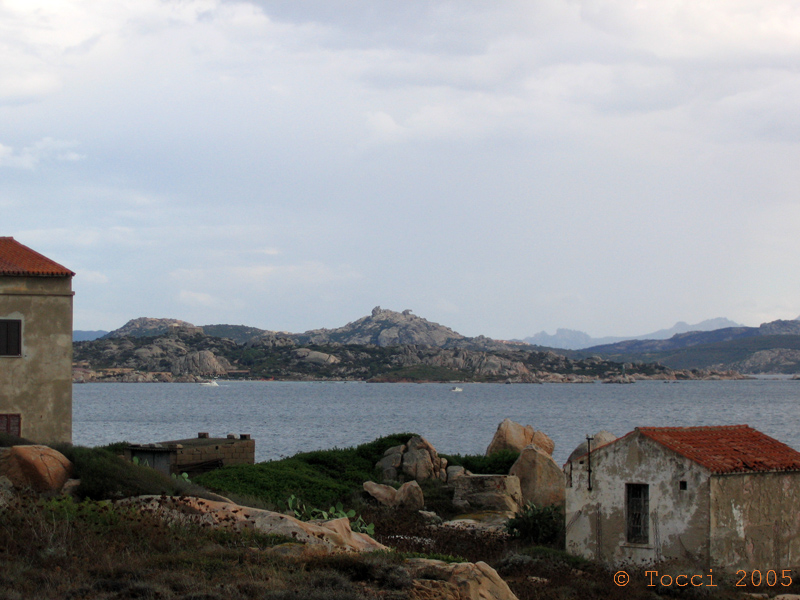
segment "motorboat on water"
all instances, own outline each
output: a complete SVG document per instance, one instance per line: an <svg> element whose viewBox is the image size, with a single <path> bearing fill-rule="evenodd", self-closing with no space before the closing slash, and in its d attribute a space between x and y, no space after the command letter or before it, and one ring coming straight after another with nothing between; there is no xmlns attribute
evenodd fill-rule
<svg viewBox="0 0 800 600"><path fill-rule="evenodd" d="M219 387L219 386L216 380L210 380L212 381L208 381L202 382L200 384L201 386L212 387Z"/></svg>
<svg viewBox="0 0 800 600"><path fill-rule="evenodd" d="M451 392L462 392L463 390L463 388L455 386L451 389Z"/></svg>

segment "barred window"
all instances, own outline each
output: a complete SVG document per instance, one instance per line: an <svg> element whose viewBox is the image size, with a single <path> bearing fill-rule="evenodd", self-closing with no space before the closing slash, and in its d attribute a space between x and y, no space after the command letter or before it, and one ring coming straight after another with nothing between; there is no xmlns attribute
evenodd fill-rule
<svg viewBox="0 0 800 600"><path fill-rule="evenodd" d="M0 319L0 356L21 356L21 351L22 347L21 340L21 334L22 324L21 320Z"/></svg>
<svg viewBox="0 0 800 600"><path fill-rule="evenodd" d="M649 484L626 484L626 506L627 540L630 543L639 543L646 544L649 540Z"/></svg>
<svg viewBox="0 0 800 600"><path fill-rule="evenodd" d="M3 433L13 435L17 437L21 437L21 414L0 414L0 433Z"/></svg>

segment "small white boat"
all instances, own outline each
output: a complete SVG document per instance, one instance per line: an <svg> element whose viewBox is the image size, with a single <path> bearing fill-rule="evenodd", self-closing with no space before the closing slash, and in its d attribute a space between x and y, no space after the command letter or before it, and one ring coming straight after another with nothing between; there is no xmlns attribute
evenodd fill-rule
<svg viewBox="0 0 800 600"><path fill-rule="evenodd" d="M211 380L213 381L201 382L200 384L201 386L214 387L219 387L219 386L216 380Z"/></svg>
<svg viewBox="0 0 800 600"><path fill-rule="evenodd" d="M461 392L464 390L460 387L456 387L458 386L451 388L451 392Z"/></svg>

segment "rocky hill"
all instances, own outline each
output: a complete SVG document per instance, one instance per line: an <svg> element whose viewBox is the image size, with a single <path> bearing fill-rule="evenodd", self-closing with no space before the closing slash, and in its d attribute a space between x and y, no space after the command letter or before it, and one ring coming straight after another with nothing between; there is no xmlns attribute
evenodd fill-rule
<svg viewBox="0 0 800 600"><path fill-rule="evenodd" d="M399 312L383 309L378 306L373 309L371 314L337 329L319 329L292 336L301 343L318 344L373 345L383 347L395 346L408 344L435 347L450 347L460 342L464 342L468 339L451 329L412 314L410 310Z"/></svg>
<svg viewBox="0 0 800 600"><path fill-rule="evenodd" d="M693 332L678 334L667 340L631 340L603 346L597 346L568 354L574 357L597 355L613 361L656 362L675 369L694 368L702 369L709 368L740 371L745 373L788 374L800 373L800 361L796 355L800 347L800 320L778 320L755 327L743 327L727 328L706 332Z"/></svg>
<svg viewBox="0 0 800 600"><path fill-rule="evenodd" d="M525 346L503 346L498 350L435 347L430 345L404 344L385 347L377 344L303 343L292 335L267 332L242 344L196 332L186 327L176 327L161 336L113 338L74 343L74 380L79 381L124 381L128 382L169 381L191 382L213 377L234 378L261 378L287 380L352 380L386 382L409 381L444 381L589 383L599 379L611 382L631 382L638 378L683 379L737 376L729 373L677 371L653 364L627 365L594 357L574 360L552 352L537 351Z"/></svg>
<svg viewBox="0 0 800 600"><path fill-rule="evenodd" d="M486 349L507 347L508 343L496 341L483 336L468 338L447 327L412 314L410 310L399 312L375 307L371 314L338 328L312 330L301 333L274 332L242 325L206 325L199 327L185 321L174 319L138 318L130 321L122 327L107 334L103 338L140 337L152 337L166 334L170 331L180 329L191 332L203 332L212 336L231 339L240 344L265 335L286 337L303 344L373 345L383 347L409 344L436 347L470 347Z"/></svg>
<svg viewBox="0 0 800 600"><path fill-rule="evenodd" d="M198 332L203 330L190 323L178 319L162 318L151 318L143 317L128 321L124 326L116 330L110 332L103 336L103 339L130 337L151 337L165 334L173 329L180 328L191 331Z"/></svg>

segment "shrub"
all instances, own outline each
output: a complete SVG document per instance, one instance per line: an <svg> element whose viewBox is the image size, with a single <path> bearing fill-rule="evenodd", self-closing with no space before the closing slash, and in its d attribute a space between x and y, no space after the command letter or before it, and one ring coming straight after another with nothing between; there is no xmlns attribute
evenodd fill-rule
<svg viewBox="0 0 800 600"><path fill-rule="evenodd" d="M176 482L152 468L136 465L103 448L89 448L77 446L60 448L61 452L72 462L75 468L74 476L82 481L77 490L78 497L98 500L152 494L174 494L177 490Z"/></svg>
<svg viewBox="0 0 800 600"><path fill-rule="evenodd" d="M527 542L535 544L563 548L565 532L565 517L561 508L556 506L539 507L530 502L506 523L506 529L510 534Z"/></svg>
<svg viewBox="0 0 800 600"><path fill-rule="evenodd" d="M9 447L17 445L29 445L34 444L34 442L5 432L0 432L0 447Z"/></svg>
<svg viewBox="0 0 800 600"><path fill-rule="evenodd" d="M388 448L407 442L414 434L402 433L386 436L352 448L324 450L300 453L288 458L251 465L237 465L223 468L195 477L194 481L222 494L231 494L254 497L272 505L285 506L287 498L294 496L308 507L325 509L339 502L348 502L355 492L360 494L364 481L376 478L375 464L381 459Z"/></svg>
<svg viewBox="0 0 800 600"><path fill-rule="evenodd" d="M448 465L456 465L461 466L475 474L508 474L511 467L518 458L520 453L512 450L501 450L489 456L479 455L447 455L441 454L440 456L448 460Z"/></svg>

